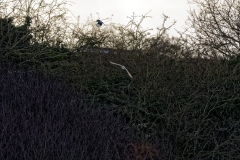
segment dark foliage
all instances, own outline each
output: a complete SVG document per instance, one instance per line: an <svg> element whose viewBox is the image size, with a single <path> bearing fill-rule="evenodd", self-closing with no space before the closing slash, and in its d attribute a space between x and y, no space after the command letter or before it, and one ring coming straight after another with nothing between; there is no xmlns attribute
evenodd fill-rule
<svg viewBox="0 0 240 160"><path fill-rule="evenodd" d="M141 18L139 22L135 23L136 16L133 15L128 25L122 26L111 24L114 32L97 28L90 21L85 27L81 28L77 24L72 31L71 43L64 43L65 32L59 32L64 28L52 30L51 24L61 24L54 20L47 24L43 24L41 29L31 30L34 35L32 49L25 53L20 50L10 50L4 59L25 68L37 70L46 74L59 75L59 77L47 77L32 71L20 71L16 67L12 69L6 64L2 64L0 86L1 110L0 114L2 125L0 136L1 158L40 159L148 159L240 159L240 108L240 66L238 55L230 56L232 48L222 50L227 59L217 56L216 52L208 52L219 48L219 43L223 48L221 37L225 40L226 36L236 37L233 32L227 32L222 36L217 35L217 39L205 39L209 48L201 49L201 36L195 41L194 37L168 38L166 31L171 27L164 27L167 18L164 14L163 24L156 36L148 36L148 30L142 30L140 24L146 15ZM110 61L124 65L134 77L130 78L126 72L118 66L110 64ZM211 10L213 16L217 15L217 19L203 22L219 22L222 14L217 14L213 11L221 13L225 10ZM203 31L202 22L199 18L198 30ZM71 89L59 81L65 80ZM204 28L209 30L209 26L215 27L212 23ZM238 31L232 28L235 32L238 36ZM62 15L62 21L66 22Z"/></svg>
<svg viewBox="0 0 240 160"><path fill-rule="evenodd" d="M101 103L105 103L116 111L122 113L128 117L131 124L136 128L141 130L140 136L144 136L143 132L154 135L157 134L172 157L179 159L192 159L196 158L203 159L213 158L224 159L239 158L239 144L240 112L239 108L240 104L239 93L240 93L239 72L240 68L238 63L233 63L226 60L220 60L196 58L182 59L174 59L167 56L141 55L109 55L87 54L81 54L72 61L79 64L79 67L69 67L68 71L63 76L68 78L70 83L78 86L86 91L91 93L93 101ZM133 76L133 80L129 78L126 72L119 67L111 65L108 61L112 61L126 66ZM148 123L147 127L137 127L144 123ZM84 78L84 82L79 80Z"/></svg>
<svg viewBox="0 0 240 160"><path fill-rule="evenodd" d="M7 50L17 49L20 51L25 50L28 48L29 48L31 37L29 27L31 23L31 18L26 16L24 25L16 27L13 23L13 18L0 18L0 51L3 52Z"/></svg>
<svg viewBox="0 0 240 160"><path fill-rule="evenodd" d="M80 93L71 89L57 80L57 77L47 76L31 71L24 71L6 63L1 63L0 68L1 75L0 78L0 119L0 159L8 160L17 159L58 159L121 159L126 151L125 144L140 142L134 137L133 133L126 123L124 118L113 114L105 108L96 107L94 108L87 104L87 97Z"/></svg>

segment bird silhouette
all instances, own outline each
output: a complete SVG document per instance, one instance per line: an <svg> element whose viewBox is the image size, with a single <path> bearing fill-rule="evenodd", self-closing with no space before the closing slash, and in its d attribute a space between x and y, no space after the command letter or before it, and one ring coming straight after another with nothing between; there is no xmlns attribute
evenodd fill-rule
<svg viewBox="0 0 240 160"><path fill-rule="evenodd" d="M98 23L96 25L99 27L103 25L101 24L105 24L100 20L95 21Z"/></svg>

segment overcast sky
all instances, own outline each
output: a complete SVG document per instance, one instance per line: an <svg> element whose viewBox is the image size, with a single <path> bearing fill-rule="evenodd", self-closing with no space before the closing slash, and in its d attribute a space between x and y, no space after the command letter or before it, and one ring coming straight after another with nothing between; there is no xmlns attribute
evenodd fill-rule
<svg viewBox="0 0 240 160"><path fill-rule="evenodd" d="M189 5L186 0L70 0L73 2L69 8L73 13L76 17L80 15L80 23L85 23L88 17L89 17L91 13L94 20L100 18L106 25L111 22L108 20L104 21L104 19L112 17L112 23L119 23L125 25L129 22L130 19L126 18L134 14L137 15L143 15L151 11L148 15L153 18L147 18L142 24L142 28L150 28L154 29L152 33L156 33L156 28L162 25L162 13L170 17L168 20L168 25L175 20L177 21L176 25L173 28L170 35L175 35L174 28L180 30L184 25L188 15ZM98 16L99 13L99 18Z"/></svg>

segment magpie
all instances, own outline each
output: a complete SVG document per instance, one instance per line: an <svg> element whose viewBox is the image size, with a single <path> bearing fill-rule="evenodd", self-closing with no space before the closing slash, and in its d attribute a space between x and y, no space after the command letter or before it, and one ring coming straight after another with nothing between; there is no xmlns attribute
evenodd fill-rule
<svg viewBox="0 0 240 160"><path fill-rule="evenodd" d="M100 20L95 21L98 23L96 25L99 27L103 25L101 24L105 24Z"/></svg>

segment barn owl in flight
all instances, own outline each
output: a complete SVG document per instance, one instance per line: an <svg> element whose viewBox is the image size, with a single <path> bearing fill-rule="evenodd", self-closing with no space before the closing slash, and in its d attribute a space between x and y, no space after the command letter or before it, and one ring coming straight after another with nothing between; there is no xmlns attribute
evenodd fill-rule
<svg viewBox="0 0 240 160"><path fill-rule="evenodd" d="M130 78L133 78L129 71L127 70L125 66L115 63L110 61L111 64L120 66L122 69L126 70Z"/></svg>

